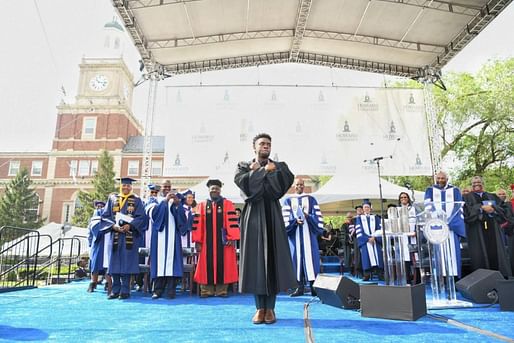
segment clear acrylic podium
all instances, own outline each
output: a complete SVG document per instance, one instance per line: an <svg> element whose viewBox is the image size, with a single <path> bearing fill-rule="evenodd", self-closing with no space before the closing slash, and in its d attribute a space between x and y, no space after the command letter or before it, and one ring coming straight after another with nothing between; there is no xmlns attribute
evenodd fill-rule
<svg viewBox="0 0 514 343"><path fill-rule="evenodd" d="M385 233L387 238L383 245L387 256L387 265L384 267L387 268L389 278L386 285L393 286L406 286L407 284L405 261L406 257L409 253L407 242L409 231L410 233L409 220L409 214L407 209L402 207L403 208L392 208L388 209L388 219L384 219L385 229Z"/></svg>
<svg viewBox="0 0 514 343"><path fill-rule="evenodd" d="M453 244L454 246L454 237L453 232L449 229L449 224L456 215L460 215L463 202L454 202L447 204L453 207L450 216L442 209L446 207L444 202L428 202L424 203L417 203L417 208L424 209L417 214L417 225L425 238L427 242L430 271L431 291L432 289L431 299L427 299L427 307L430 309L456 307L470 307L473 305L469 302L457 300L456 296L455 281L454 277L457 276L457 266L455 262Z"/></svg>

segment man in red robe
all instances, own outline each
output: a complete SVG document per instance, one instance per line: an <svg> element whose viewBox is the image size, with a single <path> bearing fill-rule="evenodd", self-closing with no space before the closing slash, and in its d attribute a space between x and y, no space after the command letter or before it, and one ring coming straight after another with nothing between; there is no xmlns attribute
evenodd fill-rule
<svg viewBox="0 0 514 343"><path fill-rule="evenodd" d="M195 274L194 279L200 286L200 297L216 296L225 297L227 296L228 285L238 281L238 271L235 244L235 241L240 239L240 234L238 220L233 203L229 200L221 196L222 181L213 179L207 182L210 198L198 205L197 212L194 223L192 239L196 244L196 248L199 253L199 259Z"/></svg>

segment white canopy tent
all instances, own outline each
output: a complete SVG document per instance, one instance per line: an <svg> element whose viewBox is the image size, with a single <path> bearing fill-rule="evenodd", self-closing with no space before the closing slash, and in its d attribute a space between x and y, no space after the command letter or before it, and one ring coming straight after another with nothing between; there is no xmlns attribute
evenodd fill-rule
<svg viewBox="0 0 514 343"><path fill-rule="evenodd" d="M355 175L339 173L333 176L328 182L311 195L315 196L324 214L329 215L342 214L348 211L353 211L355 206L362 204L364 199L369 199L375 212L380 211L380 198L378 180L378 175L364 174ZM406 192L412 196L411 191L404 187L399 186L382 179L381 181L383 198L389 203L397 203L399 192ZM424 193L419 191L414 191L414 198L419 201L424 198Z"/></svg>

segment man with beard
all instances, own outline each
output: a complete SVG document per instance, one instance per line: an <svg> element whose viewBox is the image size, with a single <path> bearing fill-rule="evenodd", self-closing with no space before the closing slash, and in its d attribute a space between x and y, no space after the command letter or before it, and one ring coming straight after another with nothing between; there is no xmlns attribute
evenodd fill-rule
<svg viewBox="0 0 514 343"><path fill-rule="evenodd" d="M234 181L242 191L245 202L240 222L241 226L241 250L239 291L249 293L253 293L255 297L256 312L252 320L254 324L271 324L275 322L276 318L274 310L277 293L296 287L296 279L292 263L288 240L282 216L279 199L286 194L293 182L294 177L285 162L275 162L269 159L271 148L271 136L263 133L253 138L253 145L255 156L250 162L239 162Z"/></svg>
<svg viewBox="0 0 514 343"><path fill-rule="evenodd" d="M504 242L504 237L499 224L505 216L504 210L499 206L500 200L495 194L489 193L484 191L484 185L481 177L476 176L472 178L471 185L472 189L470 193L464 196L465 205L464 210L464 218L466 225L466 230L472 270L474 271L480 268L495 270L500 271L505 278L513 275Z"/></svg>
<svg viewBox="0 0 514 343"><path fill-rule="evenodd" d="M209 187L209 199L199 204L195 218L195 222L192 239L196 244L196 250L199 251L199 259L194 278L196 282L200 285L200 297L203 298L215 295L221 297L227 297L228 285L238 281L237 261L235 245L235 241L240 239L240 235L238 221L233 203L229 200L222 197L221 194L222 182L216 179L212 179L207 181L207 187Z"/></svg>
<svg viewBox="0 0 514 343"><path fill-rule="evenodd" d="M462 202L462 197L460 189L448 183L448 176L444 171L439 171L436 175L436 184L427 188L425 192L425 210L431 211L440 210L446 213L449 228L451 232L449 236L450 244L449 244L452 261L451 265L455 268L448 273L443 269L443 275L457 276L461 278L461 256L460 241L461 237L466 237L466 232L465 228L461 202Z"/></svg>

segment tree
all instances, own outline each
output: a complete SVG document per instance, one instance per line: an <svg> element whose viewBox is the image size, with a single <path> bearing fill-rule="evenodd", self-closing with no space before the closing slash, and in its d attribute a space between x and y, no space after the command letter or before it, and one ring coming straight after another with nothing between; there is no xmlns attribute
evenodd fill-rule
<svg viewBox="0 0 514 343"><path fill-rule="evenodd" d="M78 201L81 205L76 208L74 216L72 218L72 224L82 227L87 227L89 221L94 211L93 201L96 199L106 201L111 193L115 192L115 181L114 179L115 175L113 167L113 159L106 150L103 150L99 156L98 170L92 181L94 187L93 191L89 192L84 190L81 190L78 195Z"/></svg>
<svg viewBox="0 0 514 343"><path fill-rule="evenodd" d="M514 173L514 133L514 57L504 60L492 61L482 67L475 76L468 73L450 73L443 78L447 91L434 87L434 95L437 114L437 123L441 133L442 149L439 153L443 159L453 158L456 166L450 171L453 177L452 183L461 187L469 187L471 176L480 175L484 177L487 189L492 191L500 187L507 189ZM393 84L399 87L417 87L413 80L408 80ZM426 182L420 177L409 178L415 189L420 189L416 184ZM393 180L400 185L404 181L402 177L397 177Z"/></svg>
<svg viewBox="0 0 514 343"><path fill-rule="evenodd" d="M443 147L441 154L443 158L453 151L457 160L461 161L463 166L458 170L457 179L461 182L468 179L474 175L487 175L488 171L495 170L500 173L512 173L514 142L514 57L503 61L493 61L485 65L475 76L467 73L451 73L444 80L448 90L435 89L434 93L437 112L437 119L441 132Z"/></svg>
<svg viewBox="0 0 514 343"><path fill-rule="evenodd" d="M0 226L7 225L17 227L35 229L42 226L44 219L38 217L39 197L32 186L32 182L30 179L28 169L22 168L6 187L5 192L0 202Z"/></svg>

